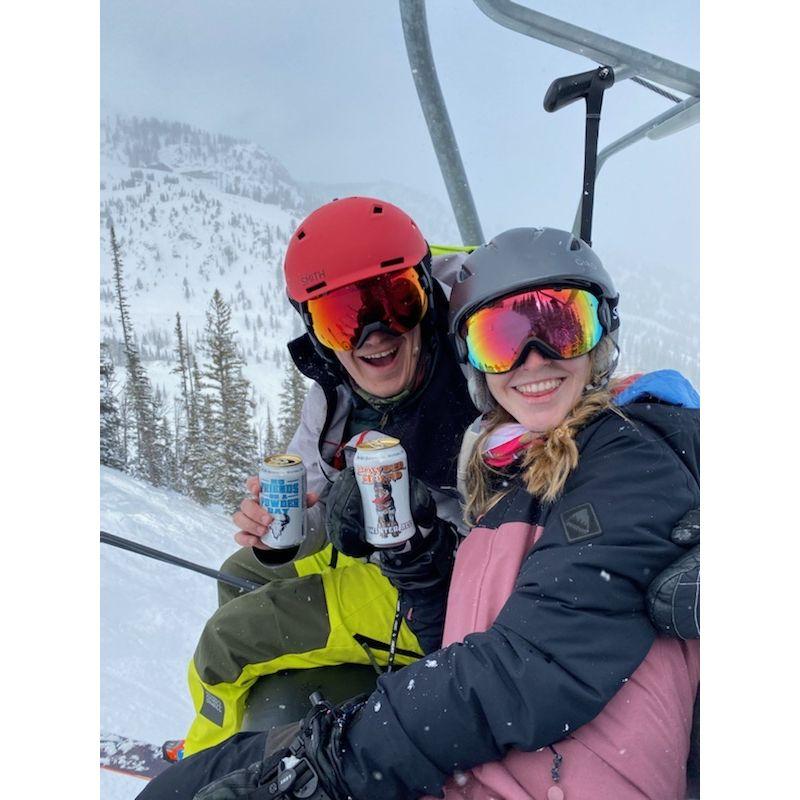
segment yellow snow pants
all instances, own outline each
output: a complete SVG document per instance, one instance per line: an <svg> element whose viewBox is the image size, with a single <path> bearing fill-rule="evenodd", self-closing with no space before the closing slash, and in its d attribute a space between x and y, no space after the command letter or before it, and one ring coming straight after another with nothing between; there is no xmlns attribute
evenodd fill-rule
<svg viewBox="0 0 800 800"><path fill-rule="evenodd" d="M241 729L247 695L256 679L286 669L300 669L349 663L370 664L369 656L359 641L371 641L370 652L380 665L386 665L398 593L376 566L338 553L333 565L331 545L317 553L277 569L262 568L248 549L240 551L225 562L223 571L267 582L257 590L236 596L236 589L220 588L221 606L206 623L188 670L189 689L196 715L186 736L185 751L186 756L220 743ZM404 620L400 628L395 659L397 665L412 663L423 654L416 638Z"/></svg>

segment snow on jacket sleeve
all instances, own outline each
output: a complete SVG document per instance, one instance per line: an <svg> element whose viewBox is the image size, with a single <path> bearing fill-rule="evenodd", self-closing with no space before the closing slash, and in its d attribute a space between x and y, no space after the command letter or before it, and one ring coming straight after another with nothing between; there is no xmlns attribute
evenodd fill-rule
<svg viewBox="0 0 800 800"><path fill-rule="evenodd" d="M543 535L524 561L513 592L490 627L379 680L378 686L350 728L344 760L346 778L354 798L375 800L440 793L448 774L501 758L512 747L528 752L557 741L595 717L642 661L656 636L645 611L645 592L651 578L679 556L682 550L669 539L671 529L684 513L698 503L699 491L673 452L650 430L608 414L580 434L581 462L567 483L564 495L545 512ZM502 537L502 524L518 521L511 503L495 534Z"/></svg>

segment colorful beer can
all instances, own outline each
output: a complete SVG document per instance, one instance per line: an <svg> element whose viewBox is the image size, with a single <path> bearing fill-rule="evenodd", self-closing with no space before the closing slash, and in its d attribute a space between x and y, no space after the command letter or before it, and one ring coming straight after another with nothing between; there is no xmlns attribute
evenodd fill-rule
<svg viewBox="0 0 800 800"><path fill-rule="evenodd" d="M290 454L278 454L266 458L259 472L260 490L260 505L274 517L267 532L261 539L264 544L274 549L285 549L296 546L303 541L305 534L304 522L306 506L306 469L299 456Z"/></svg>
<svg viewBox="0 0 800 800"><path fill-rule="evenodd" d="M378 548L395 547L407 541L414 535L415 527L410 508L408 466L406 454L398 439L386 436L357 444L353 465L361 496L364 516L366 541Z"/></svg>

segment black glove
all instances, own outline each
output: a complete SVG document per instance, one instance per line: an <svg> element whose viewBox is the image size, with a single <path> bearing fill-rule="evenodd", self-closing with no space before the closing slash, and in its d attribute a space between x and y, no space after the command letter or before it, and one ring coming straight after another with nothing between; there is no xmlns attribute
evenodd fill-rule
<svg viewBox="0 0 800 800"><path fill-rule="evenodd" d="M349 466L339 474L331 487L326 503L326 528L330 539L337 550L353 557L366 557L377 549L366 541L362 501L354 469ZM410 507L412 516L417 526L417 533L432 528L436 519L436 505L425 484L412 477L410 485ZM408 550L407 542L397 548Z"/></svg>
<svg viewBox="0 0 800 800"><path fill-rule="evenodd" d="M692 548L656 577L647 591L647 608L652 622L660 634L683 639L695 639L700 637L700 510L692 510L681 519L672 532L671 539L674 543Z"/></svg>
<svg viewBox="0 0 800 800"><path fill-rule="evenodd" d="M290 800L337 800L351 796L342 776L340 764L343 739L347 726L363 705L366 694L336 707L325 701L319 693L311 695L312 709L303 721L300 731L288 747L267 755L265 759L221 778L205 787L195 795L194 800L269 800L283 798Z"/></svg>
<svg viewBox="0 0 800 800"><path fill-rule="evenodd" d="M238 800L251 797L259 788L268 782L269 777L275 773L279 766L282 759L289 753L288 749L270 755L262 761L256 762L247 767L228 774L204 787L194 796L194 800Z"/></svg>
<svg viewBox="0 0 800 800"><path fill-rule="evenodd" d="M412 538L401 547L381 550L379 555L381 572L399 590L410 592L432 588L443 583L448 587L453 566L455 554L459 541L459 536L455 527L450 523L434 517L431 524L422 529L418 528Z"/></svg>
<svg viewBox="0 0 800 800"><path fill-rule="evenodd" d="M326 502L326 529L329 537L335 548L344 554L354 557L366 557L376 550L372 545L366 542L365 535L362 502L354 470L352 467L347 467L339 474L331 487Z"/></svg>

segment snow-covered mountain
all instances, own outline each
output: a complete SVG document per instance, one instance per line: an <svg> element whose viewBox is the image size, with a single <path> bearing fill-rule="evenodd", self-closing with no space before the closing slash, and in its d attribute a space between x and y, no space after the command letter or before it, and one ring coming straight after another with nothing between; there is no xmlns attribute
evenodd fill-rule
<svg viewBox="0 0 800 800"><path fill-rule="evenodd" d="M155 743L184 736L193 716L186 680L187 667L204 624L216 607L216 583L210 578L102 544L101 549L101 632L101 733L115 733ZM237 547L232 538L233 526L228 516L200 506L182 495L142 483L123 473L100 466L101 529L216 569ZM105 800L131 800L143 789L141 779L101 772L101 797Z"/></svg>

